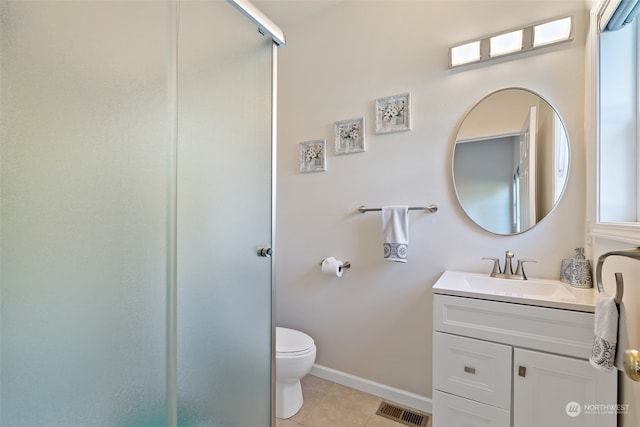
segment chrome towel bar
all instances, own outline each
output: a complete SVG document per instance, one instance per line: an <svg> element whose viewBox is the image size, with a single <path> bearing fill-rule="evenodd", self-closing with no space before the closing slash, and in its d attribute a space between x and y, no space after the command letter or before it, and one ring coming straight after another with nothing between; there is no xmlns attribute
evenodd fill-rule
<svg viewBox="0 0 640 427"><path fill-rule="evenodd" d="M640 260L640 248L633 248L631 249L621 250L608 252L600 256L598 259L596 267L596 276L597 288L600 293L605 292L602 282L602 268L605 261L609 256L621 256L631 258L636 260ZM615 273L616 283L616 290L615 301L618 305L621 303L624 291L624 286L622 273Z"/></svg>
<svg viewBox="0 0 640 427"><path fill-rule="evenodd" d="M409 207L408 210L425 210L431 213L436 213L438 209L438 205L432 204L425 207ZM381 208L367 208L367 207L363 205L358 208L359 213L363 213L373 211L380 211L383 209Z"/></svg>

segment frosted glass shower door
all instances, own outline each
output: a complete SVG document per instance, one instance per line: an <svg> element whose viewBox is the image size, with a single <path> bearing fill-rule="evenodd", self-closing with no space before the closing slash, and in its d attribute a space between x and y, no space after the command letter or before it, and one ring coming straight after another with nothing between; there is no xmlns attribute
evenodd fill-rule
<svg viewBox="0 0 640 427"><path fill-rule="evenodd" d="M182 2L180 6L178 81L178 241L177 328L178 426L219 426L262 427L271 425L271 263L269 258L258 257L257 249L271 243L271 186L272 40L260 35L253 24L226 2Z"/></svg>
<svg viewBox="0 0 640 427"><path fill-rule="evenodd" d="M174 39L175 6L171 2L13 1L0 1L1 70L0 171L1 350L0 423L1 427L27 426L156 427L166 425L166 354L168 166L171 161L171 127L169 77Z"/></svg>
<svg viewBox="0 0 640 427"><path fill-rule="evenodd" d="M160 427L173 425L176 407L179 426L268 427L271 419L272 323L271 260L257 255L258 248L272 245L272 40L261 36L253 23L224 1L0 1L0 11L0 427L29 426ZM177 219L177 243L173 232Z"/></svg>

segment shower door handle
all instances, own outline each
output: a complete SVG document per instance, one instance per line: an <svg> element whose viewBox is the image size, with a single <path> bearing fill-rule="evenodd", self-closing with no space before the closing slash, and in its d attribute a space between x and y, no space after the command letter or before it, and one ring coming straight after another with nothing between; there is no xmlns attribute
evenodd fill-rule
<svg viewBox="0 0 640 427"><path fill-rule="evenodd" d="M262 247L264 248L259 248L257 253L258 253L259 256L264 257L271 257L272 253L272 249L270 247L268 248Z"/></svg>

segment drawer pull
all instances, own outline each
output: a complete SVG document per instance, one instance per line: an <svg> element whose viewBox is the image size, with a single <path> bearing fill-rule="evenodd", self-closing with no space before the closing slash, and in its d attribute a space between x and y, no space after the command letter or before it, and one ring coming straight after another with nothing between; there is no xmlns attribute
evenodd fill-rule
<svg viewBox="0 0 640 427"><path fill-rule="evenodd" d="M522 377L526 377L526 367L522 366L519 366L518 371L518 375Z"/></svg>
<svg viewBox="0 0 640 427"><path fill-rule="evenodd" d="M464 372L472 374L475 374L476 370L475 368L467 366L464 367Z"/></svg>

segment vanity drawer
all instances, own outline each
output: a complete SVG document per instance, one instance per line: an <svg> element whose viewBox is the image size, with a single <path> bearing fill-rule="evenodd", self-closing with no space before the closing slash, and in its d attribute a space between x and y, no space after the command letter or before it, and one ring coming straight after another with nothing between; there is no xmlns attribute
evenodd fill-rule
<svg viewBox="0 0 640 427"><path fill-rule="evenodd" d="M434 295L434 311L433 324L434 330L459 335L525 348L530 348L585 359L589 358L593 343L594 313L580 312L526 305L444 295Z"/></svg>
<svg viewBox="0 0 640 427"><path fill-rule="evenodd" d="M510 411L466 399L436 390L434 390L433 397L433 420L432 427L510 427Z"/></svg>
<svg viewBox="0 0 640 427"><path fill-rule="evenodd" d="M512 347L506 345L493 343L439 332L435 332L433 345L434 389L450 393L504 409L511 409L511 383Z"/></svg>

